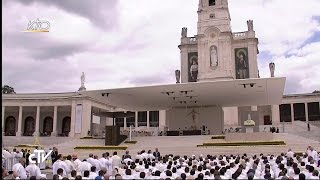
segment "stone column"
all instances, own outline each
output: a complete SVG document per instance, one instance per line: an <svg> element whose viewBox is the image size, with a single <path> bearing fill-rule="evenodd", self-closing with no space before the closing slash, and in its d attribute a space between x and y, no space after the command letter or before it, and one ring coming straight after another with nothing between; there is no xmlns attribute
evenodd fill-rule
<svg viewBox="0 0 320 180"><path fill-rule="evenodd" d="M147 111L147 129L149 129L150 125L149 115L150 111Z"/></svg>
<svg viewBox="0 0 320 180"><path fill-rule="evenodd" d="M293 104L290 104L291 108L291 121L293 124L294 120L294 108Z"/></svg>
<svg viewBox="0 0 320 180"><path fill-rule="evenodd" d="M71 107L71 119L70 128L69 137L74 137L75 133L75 123L76 107L76 103L73 99Z"/></svg>
<svg viewBox="0 0 320 180"><path fill-rule="evenodd" d="M138 112L136 110L135 115L135 128L139 127L138 126Z"/></svg>
<svg viewBox="0 0 320 180"><path fill-rule="evenodd" d="M54 110L53 121L53 133L52 131L51 136L57 136L57 111L58 107L56 106L54 106Z"/></svg>
<svg viewBox="0 0 320 180"><path fill-rule="evenodd" d="M22 121L23 107L21 106L19 106L19 110L18 125L18 131L16 132L16 136L21 136L22 134Z"/></svg>
<svg viewBox="0 0 320 180"><path fill-rule="evenodd" d="M35 131L33 135L34 136L39 136L40 132L39 134L40 120L40 106L37 106L36 115L36 122Z"/></svg>
<svg viewBox="0 0 320 180"><path fill-rule="evenodd" d="M306 119L306 123L309 123L309 119L308 110L308 103L304 103L305 105L305 113Z"/></svg>
<svg viewBox="0 0 320 180"><path fill-rule="evenodd" d="M160 110L159 113L159 130L163 130L166 125L166 121L167 117L166 110Z"/></svg>
<svg viewBox="0 0 320 180"><path fill-rule="evenodd" d="M4 137L5 134L5 106L2 106L2 133Z"/></svg>
<svg viewBox="0 0 320 180"><path fill-rule="evenodd" d="M279 125L280 123L280 114L279 105L272 105L272 125Z"/></svg>
<svg viewBox="0 0 320 180"><path fill-rule="evenodd" d="M124 121L124 129L127 129L127 123L126 122L127 118L125 116Z"/></svg>

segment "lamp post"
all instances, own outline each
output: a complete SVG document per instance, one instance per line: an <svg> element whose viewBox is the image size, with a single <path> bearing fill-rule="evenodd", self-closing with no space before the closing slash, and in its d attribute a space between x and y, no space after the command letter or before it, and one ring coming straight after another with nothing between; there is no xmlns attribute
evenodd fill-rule
<svg viewBox="0 0 320 180"><path fill-rule="evenodd" d="M130 125L129 134L129 138L131 142L132 139L132 125Z"/></svg>

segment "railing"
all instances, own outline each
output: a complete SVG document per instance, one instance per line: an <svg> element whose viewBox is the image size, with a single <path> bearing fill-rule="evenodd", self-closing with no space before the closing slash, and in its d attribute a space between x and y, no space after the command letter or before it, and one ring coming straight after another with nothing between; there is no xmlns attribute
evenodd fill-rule
<svg viewBox="0 0 320 180"><path fill-rule="evenodd" d="M248 37L247 32L236 32L238 33L233 33L233 38L236 39L244 39Z"/></svg>
<svg viewBox="0 0 320 180"><path fill-rule="evenodd" d="M184 38L181 40L181 44L196 44L197 42L197 38L195 37L186 37L188 38Z"/></svg>

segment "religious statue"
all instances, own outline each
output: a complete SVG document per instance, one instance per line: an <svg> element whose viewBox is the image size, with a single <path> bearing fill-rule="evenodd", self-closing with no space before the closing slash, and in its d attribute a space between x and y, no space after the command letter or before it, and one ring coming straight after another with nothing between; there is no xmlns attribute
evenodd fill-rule
<svg viewBox="0 0 320 180"><path fill-rule="evenodd" d="M242 79L248 78L247 75L247 65L245 59L244 61L244 56L243 54L239 54L238 59L238 64L239 72L238 70L239 76L239 78Z"/></svg>
<svg viewBox="0 0 320 180"><path fill-rule="evenodd" d="M78 91L82 91L86 90L85 85L84 87L85 79L85 75L83 71L80 79L81 79L81 86Z"/></svg>
<svg viewBox="0 0 320 180"><path fill-rule="evenodd" d="M253 20L249 20L247 21L248 31L253 31Z"/></svg>
<svg viewBox="0 0 320 180"><path fill-rule="evenodd" d="M218 66L218 60L217 51L215 46L213 46L211 47L210 60L210 66L213 67Z"/></svg>
<svg viewBox="0 0 320 180"><path fill-rule="evenodd" d="M187 28L185 27L183 27L181 33L181 38L186 38L187 36Z"/></svg>
<svg viewBox="0 0 320 180"><path fill-rule="evenodd" d="M193 59L195 60L192 60L192 65L190 67L190 74L193 82L196 82L197 81L198 71L198 67L197 60Z"/></svg>
<svg viewBox="0 0 320 180"><path fill-rule="evenodd" d="M248 115L248 119L245 121L244 122L244 126L255 126L255 123L251 118L250 112Z"/></svg>
<svg viewBox="0 0 320 180"><path fill-rule="evenodd" d="M269 62L269 67L271 75L271 77L274 77L275 65L275 63L271 62L270 64Z"/></svg>
<svg viewBox="0 0 320 180"><path fill-rule="evenodd" d="M180 70L175 70L176 83L180 83Z"/></svg>
<svg viewBox="0 0 320 180"><path fill-rule="evenodd" d="M198 129L196 127L196 114L200 115L199 114L201 113L196 112L194 108L188 115L188 116L191 115L192 115L192 119L193 123L192 128L194 130Z"/></svg>
<svg viewBox="0 0 320 180"><path fill-rule="evenodd" d="M84 72L82 72L81 79L81 87L84 87L85 80L85 76Z"/></svg>
<svg viewBox="0 0 320 180"><path fill-rule="evenodd" d="M201 11L203 8L203 0L199 0L198 11Z"/></svg>

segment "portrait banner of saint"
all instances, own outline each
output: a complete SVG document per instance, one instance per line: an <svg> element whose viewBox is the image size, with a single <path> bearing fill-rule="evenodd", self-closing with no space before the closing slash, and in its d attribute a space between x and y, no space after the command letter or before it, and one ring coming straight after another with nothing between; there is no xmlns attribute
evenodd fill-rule
<svg viewBox="0 0 320 180"><path fill-rule="evenodd" d="M236 75L236 79L245 79L249 78L249 71L248 54L248 49L246 48L238 48L236 49L235 50L235 55Z"/></svg>
<svg viewBox="0 0 320 180"><path fill-rule="evenodd" d="M198 76L198 53L196 52L192 52L188 54L188 71L189 69L188 78L188 82L197 82Z"/></svg>
<svg viewBox="0 0 320 180"><path fill-rule="evenodd" d="M217 67L218 65L218 54L217 47L215 46L211 46L210 51L210 67Z"/></svg>

